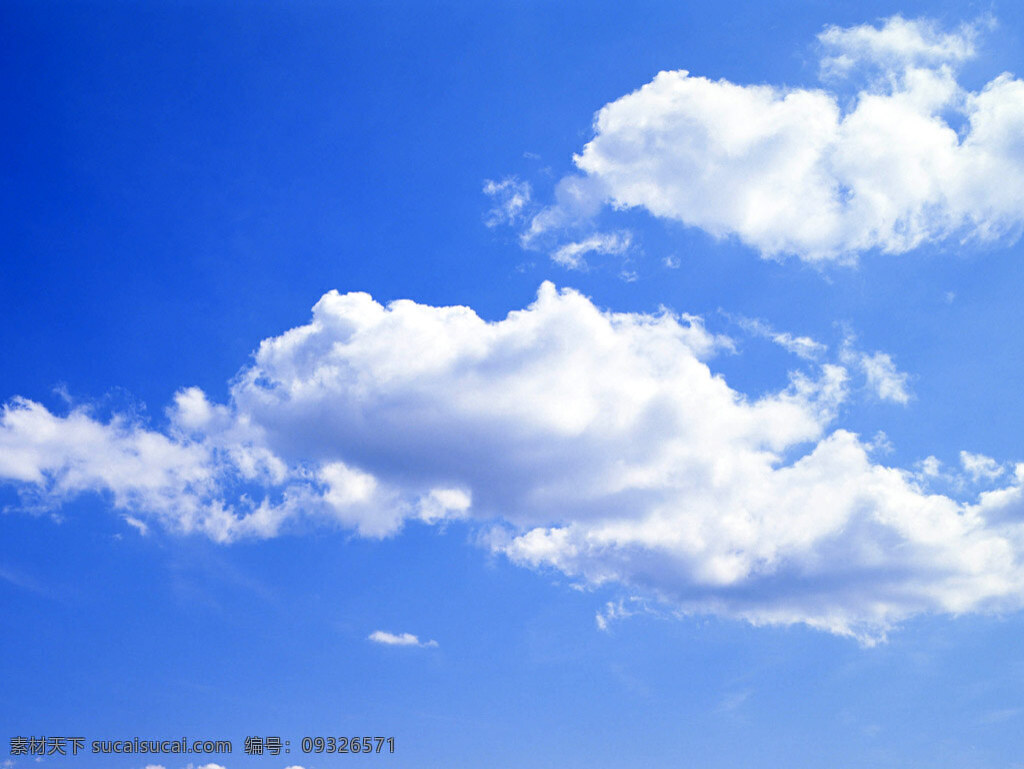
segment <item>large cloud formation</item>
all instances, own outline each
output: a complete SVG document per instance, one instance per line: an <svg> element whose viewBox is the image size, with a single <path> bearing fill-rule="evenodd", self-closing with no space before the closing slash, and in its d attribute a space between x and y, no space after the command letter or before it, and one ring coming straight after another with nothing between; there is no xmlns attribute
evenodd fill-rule
<svg viewBox="0 0 1024 769"><path fill-rule="evenodd" d="M821 77L826 88L815 89L741 84L695 76L684 70L662 72L642 88L606 105L596 115L593 138L574 159L584 177L567 177L574 188L587 187L587 199L601 198L618 207L641 207L655 215L701 228L717 237L734 236L767 256L795 255L808 262L849 261L868 249L900 254L925 243L950 239L981 242L1018 235L1024 218L1024 82L1004 72L976 92L963 88L957 81L958 66L975 55L979 24L944 33L932 22L891 17L878 27L826 28L819 36ZM563 201L535 215L527 231L530 239L573 216Z"/></svg>
<svg viewBox="0 0 1024 769"><path fill-rule="evenodd" d="M180 532L202 532L221 542L326 524L377 537L393 534L408 520L468 519L489 530L490 545L524 566L556 569L588 584L620 583L688 612L711 612L761 623L803 623L871 640L904 618L919 613L1017 609L1024 594L1023 464L1006 486L965 502L925 491L921 475L875 463L865 441L831 424L846 393L847 369L826 363L793 378L785 389L754 399L735 391L707 365L721 341L690 316L603 312L581 294L544 283L534 304L489 323L465 307L433 307L402 300L383 306L364 293L328 293L315 305L311 322L261 343L253 362L235 379L228 404L213 404L197 387L180 391L168 411L169 427L161 432L120 416L104 422L82 408L60 417L35 402L15 398L0 417L0 478L17 485L27 506L50 508L83 491L99 492L143 531L147 521ZM985 463L987 480L1000 477L1002 465L969 454L971 468Z"/></svg>

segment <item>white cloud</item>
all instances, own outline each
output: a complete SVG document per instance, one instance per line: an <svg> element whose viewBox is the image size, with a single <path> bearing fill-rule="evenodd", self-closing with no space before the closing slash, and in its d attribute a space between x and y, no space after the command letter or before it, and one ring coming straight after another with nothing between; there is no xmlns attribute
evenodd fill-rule
<svg viewBox="0 0 1024 769"><path fill-rule="evenodd" d="M416 635L409 633L394 634L386 631L378 630L372 633L368 636L368 640L380 644L392 646L412 646L425 648L438 646L437 642L433 640L421 642Z"/></svg>
<svg viewBox="0 0 1024 769"><path fill-rule="evenodd" d="M936 456L929 456L918 463L921 472L925 477L936 478L941 477L942 473L941 471L942 463Z"/></svg>
<svg viewBox="0 0 1024 769"><path fill-rule="evenodd" d="M551 255L552 260L556 263L571 269L582 269L586 267L585 255L589 253L608 254L622 254L628 251L632 242L632 234L626 230L614 233L595 233L580 241L563 244L554 250Z"/></svg>
<svg viewBox="0 0 1024 769"><path fill-rule="evenodd" d="M141 536L146 536L149 531L148 525L143 521L130 515L125 514L123 517L126 523L138 531Z"/></svg>
<svg viewBox="0 0 1024 769"><path fill-rule="evenodd" d="M621 229L611 232L602 232L594 228L592 218L600 211L602 200L600 187L585 177L569 175L556 184L554 206L540 207L532 204L532 190L529 184L514 177L508 177L499 182L485 180L483 191L495 204L484 219L488 228L503 225L520 227L519 242L524 249L548 252L553 262L568 269L584 270L589 267L585 257L589 254L622 256L630 252L634 238L631 230ZM621 276L628 280L632 274L624 268Z"/></svg>
<svg viewBox="0 0 1024 769"><path fill-rule="evenodd" d="M869 355L865 353L861 354L860 363L865 373L869 385L880 399L887 400L902 404L908 403L911 396L907 387L908 375L898 370L890 355L879 352Z"/></svg>
<svg viewBox="0 0 1024 769"><path fill-rule="evenodd" d="M555 203L542 209L530 218L529 224L520 235L520 244L525 248L538 248L551 239L551 234L582 227L586 228L595 215L600 211L603 201L603 189L590 178L578 175L569 175L560 179L555 188Z"/></svg>
<svg viewBox="0 0 1024 769"><path fill-rule="evenodd" d="M595 622L599 630L608 631L612 622L628 618L642 612L647 613L653 613L642 599L634 596L627 599L606 602L605 606L595 614Z"/></svg>
<svg viewBox="0 0 1024 769"><path fill-rule="evenodd" d="M905 405L910 402L911 396L908 383L909 375L899 370L889 354L877 351L869 354L853 347L854 338L848 335L840 354L840 360L846 365L860 370L865 375L867 386L878 399Z"/></svg>
<svg viewBox="0 0 1024 769"><path fill-rule="evenodd" d="M828 28L818 37L823 50L822 72L830 81L864 72L870 77L851 98L839 82L832 90L740 84L694 76L684 70L662 72L640 89L606 105L596 115L593 138L574 159L584 177L569 177L586 200L603 200L619 208L641 206L654 215L703 229L717 237L734 236L767 256L794 254L807 261L848 260L869 249L895 254L949 238L982 242L1019 234L1024 217L1024 82L1004 73L977 91L964 90L956 80L956 66L975 54L976 25L944 33L928 20L906 20L896 15L878 27ZM563 213L562 195L556 204L536 215L527 233L544 231L572 216Z"/></svg>
<svg viewBox="0 0 1024 769"><path fill-rule="evenodd" d="M922 475L873 462L870 444L832 424L849 388L846 368L827 362L793 378L785 389L754 399L734 390L707 363L722 343L695 318L664 311L656 315L605 312L574 291L543 284L535 304L490 323L465 307L433 307L402 300L383 306L364 293L328 293L316 304L311 322L262 342L251 364L234 379L228 404L213 404L195 387L177 393L164 432L119 417L105 423L81 408L59 417L35 402L14 399L0 415L0 477L16 485L31 505L53 507L80 492L101 492L120 513L176 531L204 533L217 541L264 537L314 524L344 527L364 536L391 536L408 521L468 519L488 527L491 546L523 566L558 569L584 585L613 583L684 612L713 613L761 624L798 622L871 640L906 617L925 612L957 613L1018 608L1024 593L1023 465L1005 487L966 501L924 491Z"/></svg>
<svg viewBox="0 0 1024 769"><path fill-rule="evenodd" d="M864 64L879 66L891 71L913 66L938 66L966 61L976 55L975 45L979 30L977 24L963 24L954 32L944 33L934 21L926 19L908 20L897 15L885 20L879 28L865 24L847 28L828 26L817 38L826 52L821 61L821 72L823 77L847 76L856 67Z"/></svg>
<svg viewBox="0 0 1024 769"><path fill-rule="evenodd" d="M212 483L210 450L204 446L179 442L168 436L144 429L119 416L105 424L94 419L83 409L74 410L66 417L56 417L38 403L16 398L4 406L0 422L0 478L22 483L23 487L42 497L44 502L57 502L85 491L102 491L110 494L115 507L124 510L139 508L150 514L172 518L187 529L202 528L201 522L212 512L204 509L199 500Z"/></svg>
<svg viewBox="0 0 1024 769"><path fill-rule="evenodd" d="M494 204L485 217L485 224L489 227L493 227L503 224L515 224L528 212L531 203L532 191L528 182L521 181L514 177L507 177L499 181L485 180L483 191L487 196L491 198Z"/></svg>
<svg viewBox="0 0 1024 769"><path fill-rule="evenodd" d="M769 340L789 352L807 360L818 360L828 351L828 346L808 336L795 336L790 333L777 331L768 323L761 319L738 316L733 318L739 326L751 335Z"/></svg>
<svg viewBox="0 0 1024 769"><path fill-rule="evenodd" d="M993 481L1002 475L1006 471L997 461L990 457L965 451L960 451L960 459L964 470L974 482L985 481Z"/></svg>
<svg viewBox="0 0 1024 769"><path fill-rule="evenodd" d="M899 370L890 355L879 351L867 353L854 347L855 336L848 332L838 353L838 363L863 375L866 387L877 399L906 405L911 399L908 374ZM722 313L750 335L768 340L798 357L811 361L821 361L829 350L827 345L808 336L797 336L790 333L778 331L764 320Z"/></svg>

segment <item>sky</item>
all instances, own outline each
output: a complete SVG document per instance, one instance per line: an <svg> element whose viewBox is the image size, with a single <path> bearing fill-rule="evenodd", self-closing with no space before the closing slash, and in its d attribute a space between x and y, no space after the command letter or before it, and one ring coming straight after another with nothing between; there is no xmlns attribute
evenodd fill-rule
<svg viewBox="0 0 1024 769"><path fill-rule="evenodd" d="M0 167L0 688L0 767L73 766L139 769L324 769L353 763L402 767L915 767L995 769L1024 766L1024 453L1021 449L1024 296L1024 12L1009 3L334 3L2 2L0 7L4 155ZM92 742L143 739L231 740L231 753L92 755ZM303 751L303 738L394 738L380 755ZM84 738L79 756L20 755L17 737ZM245 737L281 738L281 755L245 755Z"/></svg>

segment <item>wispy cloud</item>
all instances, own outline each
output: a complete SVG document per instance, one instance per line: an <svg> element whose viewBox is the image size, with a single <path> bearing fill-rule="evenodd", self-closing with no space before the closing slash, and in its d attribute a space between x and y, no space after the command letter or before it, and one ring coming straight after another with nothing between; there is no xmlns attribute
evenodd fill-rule
<svg viewBox="0 0 1024 769"><path fill-rule="evenodd" d="M640 613L652 613L646 602L641 598L634 596L627 599L620 599L616 601L608 601L603 608L596 613L595 620L598 629L607 632L613 622L628 618Z"/></svg>
<svg viewBox="0 0 1024 769"><path fill-rule="evenodd" d="M51 595L51 591L39 583L36 579L17 570L4 565L0 564L0 579L12 585L36 594L49 597Z"/></svg>
<svg viewBox="0 0 1024 769"><path fill-rule="evenodd" d="M628 251L632 243L632 234L626 231L611 233L595 233L580 241L567 243L556 248L551 255L552 260L561 265L571 269L582 269L586 267L585 255L589 253L606 254L622 254Z"/></svg>
<svg viewBox="0 0 1024 769"><path fill-rule="evenodd" d="M862 377L865 388L878 400L906 405L913 398L909 386L910 375L900 371L890 354L879 351L868 353L857 348L855 335L847 329L837 354L830 359ZM765 339L798 357L814 363L828 360L829 345L810 337L777 330L765 320L730 314L720 310L721 314L735 323L751 336Z"/></svg>
<svg viewBox="0 0 1024 769"><path fill-rule="evenodd" d="M485 218L485 224L489 227L495 227L502 224L514 225L520 221L530 210L532 190L528 182L521 181L515 177L507 177L499 181L491 180L485 180L483 191L492 201L493 206L488 212Z"/></svg>
<svg viewBox="0 0 1024 769"><path fill-rule="evenodd" d="M719 714L735 714L749 700L752 693L751 689L745 689L728 693L722 696L714 711Z"/></svg>
<svg viewBox="0 0 1024 769"><path fill-rule="evenodd" d="M910 401L912 396L909 387L909 375L899 370L890 354L878 351L868 353L855 348L855 338L848 334L840 353L840 360L846 365L858 370L864 374L868 389L880 400L905 405Z"/></svg>
<svg viewBox="0 0 1024 769"><path fill-rule="evenodd" d="M585 177L571 176L561 180L556 187L556 204L541 207L533 202L531 185L511 176L500 181L486 180L482 191L492 200L492 207L485 217L485 224L490 227L508 225L519 229L519 244L526 250L547 252L553 262L568 269L583 270L589 266L585 258L588 254L625 256L634 249L634 235L630 230L621 228L611 231L602 231L594 224L594 215L601 209L602 199L598 187Z"/></svg>
<svg viewBox="0 0 1024 769"><path fill-rule="evenodd" d="M742 316L734 316L727 313L723 313L728 318L735 321L743 330L750 334L770 341L796 356L809 360L819 360L828 350L828 346L808 336L796 336L788 332L781 332L772 327L768 322L761 319Z"/></svg>

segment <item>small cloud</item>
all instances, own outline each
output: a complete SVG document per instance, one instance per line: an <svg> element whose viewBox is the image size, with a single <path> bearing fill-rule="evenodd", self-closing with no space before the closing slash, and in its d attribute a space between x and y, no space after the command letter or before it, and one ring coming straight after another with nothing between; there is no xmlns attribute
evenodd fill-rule
<svg viewBox="0 0 1024 769"><path fill-rule="evenodd" d="M867 378L868 384L880 399L905 404L910 401L910 394L907 388L908 375L898 370L891 357L885 353L877 352L871 355L862 353L860 363Z"/></svg>
<svg viewBox="0 0 1024 769"><path fill-rule="evenodd" d="M975 719L975 724L984 725L1001 724L1011 720L1018 719L1022 712L1022 708L1006 708L988 711Z"/></svg>
<svg viewBox="0 0 1024 769"><path fill-rule="evenodd" d="M933 455L931 455L915 464L922 475L929 478L938 478L943 474L941 469L942 465L941 461Z"/></svg>
<svg viewBox="0 0 1024 769"><path fill-rule="evenodd" d="M528 182L521 181L513 176L498 181L486 179L482 191L493 200L494 206L490 209L485 217L485 224L492 228L502 224L514 225L524 216L532 198L532 190Z"/></svg>
<svg viewBox="0 0 1024 769"><path fill-rule="evenodd" d="M613 233L596 233L580 241L567 243L559 247L551 253L552 260L569 269L585 269L587 265L584 256L589 253L620 255L628 251L632 243L632 233L626 230Z"/></svg>
<svg viewBox="0 0 1024 769"><path fill-rule="evenodd" d="M972 481L977 482L982 480L993 481L1004 473L1004 467L990 457L965 451L960 451L960 458L963 469L970 476Z"/></svg>
<svg viewBox="0 0 1024 769"><path fill-rule="evenodd" d="M895 448L892 442L884 431L878 429L871 441L865 444L865 448L871 452L881 454L890 454L894 452Z"/></svg>
<svg viewBox="0 0 1024 769"><path fill-rule="evenodd" d="M0 579L13 585L36 594L45 596L49 595L50 591L31 576L5 566L0 563Z"/></svg>
<svg viewBox="0 0 1024 769"><path fill-rule="evenodd" d="M592 220L599 212L602 206L604 197L601 185L586 177L570 174L559 181L555 189L555 204L543 208L529 219L529 223L520 234L520 245L526 249L542 249L553 240L558 241L561 235L575 228L590 229Z"/></svg>
<svg viewBox="0 0 1024 769"><path fill-rule="evenodd" d="M807 360L817 360L829 349L826 345L815 340L808 336L795 336L787 332L776 331L770 324L762 319L739 316L734 319L738 325L749 334L768 340L789 352Z"/></svg>
<svg viewBox="0 0 1024 769"><path fill-rule="evenodd" d="M608 601L603 609L598 611L595 616L595 621L599 629L603 631L607 631L610 623L614 620L631 616L632 612L624 608L622 601L616 602Z"/></svg>
<svg viewBox="0 0 1024 769"><path fill-rule="evenodd" d="M545 207L534 204L531 185L511 175L498 181L486 179L482 190L494 203L484 219L486 226L493 228L503 224L519 229L519 243L524 250L547 252L554 262L568 269L583 270L589 268L585 258L588 254L623 255L630 253L634 240L633 233L625 229L609 232L598 231L593 221L603 203L602 187L583 176L569 175L556 185L554 203ZM620 276L629 281L636 279L630 271L624 268Z"/></svg>
<svg viewBox="0 0 1024 769"><path fill-rule="evenodd" d="M959 455L960 469L950 464L945 464L934 456L929 456L914 465L919 481L933 486L937 484L958 493L962 493L976 487L990 485L1007 474L1008 467L987 456L962 450ZM993 493L985 492L983 498ZM1001 493L996 493L993 498L999 497Z"/></svg>
<svg viewBox="0 0 1024 769"><path fill-rule="evenodd" d="M715 709L715 713L724 714L733 713L739 709L750 697L752 692L749 690L743 690L724 695Z"/></svg>
<svg viewBox="0 0 1024 769"><path fill-rule="evenodd" d="M419 519L429 524L433 524L446 520L462 518L466 516L472 504L472 496L470 491L457 488L435 488L419 501Z"/></svg>
<svg viewBox="0 0 1024 769"><path fill-rule="evenodd" d="M437 647L438 643L434 640L421 642L417 635L408 633L395 634L381 630L376 630L367 637L371 642L391 646L413 646L422 648Z"/></svg>
<svg viewBox="0 0 1024 769"><path fill-rule="evenodd" d="M680 260L675 254L666 256L662 261L665 267L671 269L676 269L680 267Z"/></svg>
<svg viewBox="0 0 1024 769"><path fill-rule="evenodd" d="M899 371L893 359L889 354L877 351L870 354L853 348L855 337L851 334L845 338L839 359L845 364L859 370L866 378L868 387L880 400L893 402L902 405L909 403L911 396L908 385L909 374Z"/></svg>
<svg viewBox="0 0 1024 769"><path fill-rule="evenodd" d="M148 525L143 521L130 515L124 515L123 518L128 525L136 529L141 536L146 536L149 531Z"/></svg>
<svg viewBox="0 0 1024 769"><path fill-rule="evenodd" d="M599 630L607 632L612 622L631 617L641 613L652 614L657 614L641 597L633 596L627 599L606 602L604 608L598 611L595 616L595 621Z"/></svg>
<svg viewBox="0 0 1024 769"><path fill-rule="evenodd" d="M620 279L627 283L631 283L637 281L639 278L639 274L635 270L623 269L619 275Z"/></svg>

